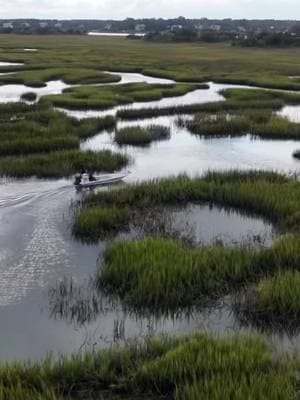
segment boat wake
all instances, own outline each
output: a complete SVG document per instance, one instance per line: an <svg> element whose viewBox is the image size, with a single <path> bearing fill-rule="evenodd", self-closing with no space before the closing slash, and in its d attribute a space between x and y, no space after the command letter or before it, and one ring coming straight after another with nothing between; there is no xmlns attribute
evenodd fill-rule
<svg viewBox="0 0 300 400"><path fill-rule="evenodd" d="M0 208L15 207L19 207L27 205L36 201L44 198L44 199L60 195L64 195L73 189L73 185L63 185L65 186L36 191L32 191L25 193L13 193L15 189L8 190L0 195Z"/></svg>

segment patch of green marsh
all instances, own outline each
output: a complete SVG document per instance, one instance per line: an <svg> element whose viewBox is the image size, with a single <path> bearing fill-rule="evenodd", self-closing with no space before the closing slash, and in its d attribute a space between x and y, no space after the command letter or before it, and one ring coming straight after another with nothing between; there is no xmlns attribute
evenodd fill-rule
<svg viewBox="0 0 300 400"><path fill-rule="evenodd" d="M269 110L245 110L244 112L232 113L232 112L213 114L203 113L199 113L194 116L193 120L184 121L183 119L179 119L179 125L185 126L187 128L193 133L205 137L227 137L240 136L248 134L254 137L260 137L266 139L293 139L295 140L300 138L300 124L291 122L286 118L272 115Z"/></svg>
<svg viewBox="0 0 300 400"><path fill-rule="evenodd" d="M129 104L135 102L142 102L162 99L164 97L169 97L180 96L199 88L199 85L185 84L162 85L158 84L136 83L131 83L131 84L104 86L84 86L72 88L65 90L63 94L46 96L42 98L41 102L50 102L55 106L70 109L103 109L112 107L123 104Z"/></svg>
<svg viewBox="0 0 300 400"><path fill-rule="evenodd" d="M65 150L43 154L15 157L4 157L0 158L0 175L20 178L34 176L41 178L52 178L67 177L72 175L83 168L96 172L113 172L120 169L125 166L128 162L127 156L120 153L114 153L108 150L96 152L89 151L85 152L77 150Z"/></svg>
<svg viewBox="0 0 300 400"><path fill-rule="evenodd" d="M11 104L13 105L0 105L0 156L17 155L23 155L35 153L46 153L51 151L75 148L79 148L79 139L83 139L93 135L105 129L109 129L115 126L115 119L109 116L104 118L88 118L80 121L74 118L70 118L65 114L44 106L35 105L23 107Z"/></svg>
<svg viewBox="0 0 300 400"><path fill-rule="evenodd" d="M115 134L115 141L120 145L148 146L151 142L156 141L165 140L170 138L170 128L163 126L153 125L148 127L142 128L144 127L128 127L117 130Z"/></svg>
<svg viewBox="0 0 300 400"><path fill-rule="evenodd" d="M288 358L274 357L271 349L264 340L256 336L228 338L219 339L209 334L195 334L191 336L178 338L153 338L139 344L128 344L124 347L90 353L83 355L74 355L71 359L64 358L54 361L49 359L39 363L17 363L2 365L0 369L0 394L2 400L55 400L80 398L83 392L86 398L107 398L112 399L143 398L147 400L165 398L176 400L183 399L241 400L247 398L255 400L267 399L274 400L297 400L297 385L298 363ZM12 397L18 392L18 396Z"/></svg>
<svg viewBox="0 0 300 400"><path fill-rule="evenodd" d="M248 283L256 281L261 277L285 268L298 269L300 260L300 235L282 237L270 249L256 250L243 247L237 248L225 248L217 245L192 249L186 248L180 242L157 238L127 243L116 243L107 250L104 263L99 270L99 285L105 293L117 295L125 302L137 309L170 310L197 305L201 305Z"/></svg>
<svg viewBox="0 0 300 400"><path fill-rule="evenodd" d="M174 178L160 179L132 185L116 190L94 194L85 199L84 206L116 207L121 208L125 206L131 211L131 218L133 218L135 210L149 209L157 206L180 205L186 205L190 202L208 202L212 204L239 209L260 215L270 220L283 230L299 230L300 218L300 183L277 173L252 171L247 172L235 171L220 173L208 173L205 177L192 179L184 175Z"/></svg>
<svg viewBox="0 0 300 400"><path fill-rule="evenodd" d="M120 209L115 207L96 207L87 208L83 210L80 214L78 214L75 220L73 228L73 233L78 237L83 238L87 241L91 240L92 242L96 238L107 238L108 233L112 233L120 231L124 226L126 227L128 223L129 217L129 211L124 208Z"/></svg>
<svg viewBox="0 0 300 400"><path fill-rule="evenodd" d="M251 320L264 320L269 323L272 322L275 324L284 322L289 323L294 323L300 319L300 272L297 270L289 270L285 271L282 269L274 277L263 280L256 286L254 290L249 290L246 296L245 304L242 304L243 312L250 316Z"/></svg>
<svg viewBox="0 0 300 400"><path fill-rule="evenodd" d="M62 80L68 84L84 84L107 83L111 83L118 82L121 78L116 75L111 75L95 69L81 68L75 67L60 67L36 69L17 72L13 74L0 76L0 84L23 84L32 87L41 87L46 86L46 82L54 80Z"/></svg>

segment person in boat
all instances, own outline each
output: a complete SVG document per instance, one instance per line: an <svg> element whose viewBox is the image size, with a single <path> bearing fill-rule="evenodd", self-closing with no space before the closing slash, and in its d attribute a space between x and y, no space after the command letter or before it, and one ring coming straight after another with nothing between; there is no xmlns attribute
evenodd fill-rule
<svg viewBox="0 0 300 400"><path fill-rule="evenodd" d="M90 172L89 175L89 181L92 182L96 181L97 180L94 176L92 172Z"/></svg>
<svg viewBox="0 0 300 400"><path fill-rule="evenodd" d="M81 183L82 177L81 173L77 173L75 176L75 180L74 184L77 185L79 185Z"/></svg>
<svg viewBox="0 0 300 400"><path fill-rule="evenodd" d="M86 172L85 171L82 175L81 183L85 184L89 182L89 174Z"/></svg>

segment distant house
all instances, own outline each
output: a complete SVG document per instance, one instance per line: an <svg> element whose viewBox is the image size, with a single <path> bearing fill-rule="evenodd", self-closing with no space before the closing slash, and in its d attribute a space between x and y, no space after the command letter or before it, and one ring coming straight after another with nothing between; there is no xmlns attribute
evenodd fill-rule
<svg viewBox="0 0 300 400"><path fill-rule="evenodd" d="M172 32L175 31L184 29L183 28L183 26L178 24L179 25L172 25L170 29Z"/></svg>
<svg viewBox="0 0 300 400"><path fill-rule="evenodd" d="M196 30L200 31L204 29L204 25L202 24L198 24L194 25L195 30Z"/></svg>
<svg viewBox="0 0 300 400"><path fill-rule="evenodd" d="M44 29L48 27L48 23L46 22L40 22L39 24L40 28Z"/></svg>
<svg viewBox="0 0 300 400"><path fill-rule="evenodd" d="M55 23L54 27L58 29L61 29L63 26L64 25L60 22L56 22L58 23Z"/></svg>
<svg viewBox="0 0 300 400"><path fill-rule="evenodd" d="M137 24L135 27L135 31L138 32L144 32L146 28L146 25L144 24Z"/></svg>
<svg viewBox="0 0 300 400"><path fill-rule="evenodd" d="M30 28L31 26L31 24L27 22L24 22L21 24L22 28Z"/></svg>
<svg viewBox="0 0 300 400"><path fill-rule="evenodd" d="M3 23L3 28L6 29L13 29L14 27L13 23L11 22L7 22Z"/></svg>
<svg viewBox="0 0 300 400"><path fill-rule="evenodd" d="M218 33L221 29L221 25L213 24L211 25L210 25L209 29L214 31L218 31Z"/></svg>

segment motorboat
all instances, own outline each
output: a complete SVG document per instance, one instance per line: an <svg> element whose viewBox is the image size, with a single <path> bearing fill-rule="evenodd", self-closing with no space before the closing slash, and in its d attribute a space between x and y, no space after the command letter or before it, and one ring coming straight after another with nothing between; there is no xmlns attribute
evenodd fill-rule
<svg viewBox="0 0 300 400"><path fill-rule="evenodd" d="M128 171L121 173L115 173L98 176L94 177L93 180L89 180L88 175L86 176L83 175L80 183L76 184L75 182L74 184L77 189L83 188L87 188L99 186L109 185L115 183L117 183L121 181L129 175L131 173Z"/></svg>

